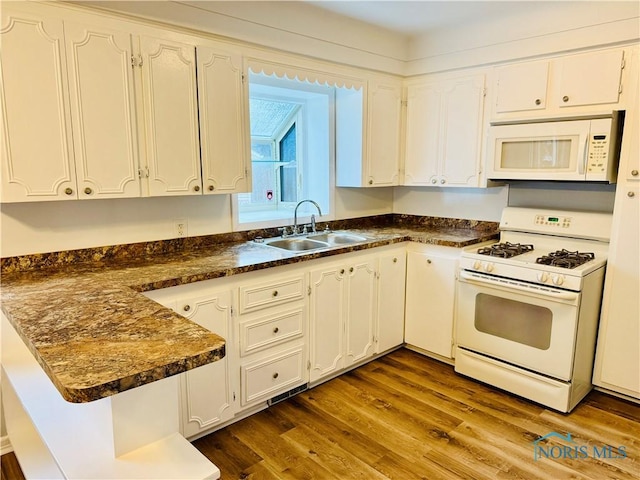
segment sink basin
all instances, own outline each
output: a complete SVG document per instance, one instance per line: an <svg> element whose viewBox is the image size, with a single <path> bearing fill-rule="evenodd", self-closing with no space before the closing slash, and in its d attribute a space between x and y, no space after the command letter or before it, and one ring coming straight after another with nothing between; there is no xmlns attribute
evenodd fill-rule
<svg viewBox="0 0 640 480"><path fill-rule="evenodd" d="M316 241L326 242L330 245L342 245L356 243L368 240L363 236L355 234L343 232L328 232L330 233L325 233L309 236L308 239Z"/></svg>
<svg viewBox="0 0 640 480"><path fill-rule="evenodd" d="M329 247L329 243L305 238L286 238L264 242L267 245L290 251L301 252L309 251Z"/></svg>

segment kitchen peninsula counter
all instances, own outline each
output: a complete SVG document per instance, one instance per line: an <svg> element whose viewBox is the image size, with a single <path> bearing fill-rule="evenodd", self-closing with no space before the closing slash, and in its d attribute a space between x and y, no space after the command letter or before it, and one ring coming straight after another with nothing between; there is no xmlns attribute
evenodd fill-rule
<svg viewBox="0 0 640 480"><path fill-rule="evenodd" d="M304 254L288 252L249 241L248 237L269 231L258 231L201 237L190 240L201 244L175 246L175 241L153 242L128 246L109 247L2 259L2 310L55 386L67 401L86 402L105 397L218 360L224 356L225 340L149 299L142 292L237 274L406 241L461 247L497 237L497 225L489 222L477 222L470 225L454 220L444 224L377 221L367 218L368 223L354 220L331 223L333 229L346 228L366 235L373 240L348 246Z"/></svg>

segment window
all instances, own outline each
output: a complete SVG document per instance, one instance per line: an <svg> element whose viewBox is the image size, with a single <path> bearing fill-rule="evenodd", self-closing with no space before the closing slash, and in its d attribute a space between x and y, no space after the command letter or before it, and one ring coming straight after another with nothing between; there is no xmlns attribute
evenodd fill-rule
<svg viewBox="0 0 640 480"><path fill-rule="evenodd" d="M306 82L262 74L249 73L252 180L252 193L234 195L234 222L237 229L290 225L293 219L293 211L298 202L304 199L312 199L320 205L325 218L331 211L333 190L335 185L333 163L334 121L333 116L335 88ZM299 215L303 217L314 213L306 203L300 210Z"/></svg>

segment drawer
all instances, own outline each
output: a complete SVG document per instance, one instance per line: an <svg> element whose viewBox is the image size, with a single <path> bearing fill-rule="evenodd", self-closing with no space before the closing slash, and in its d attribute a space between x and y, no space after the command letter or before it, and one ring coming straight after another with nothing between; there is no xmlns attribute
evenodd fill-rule
<svg viewBox="0 0 640 480"><path fill-rule="evenodd" d="M268 316L263 316L256 319L242 321L239 326L240 350L241 356L245 356L272 346L291 340L302 337L304 333L305 316L306 310L303 306L296 309L283 312Z"/></svg>
<svg viewBox="0 0 640 480"><path fill-rule="evenodd" d="M303 345L298 348L289 350L263 360L250 364L241 367L241 402L243 406L256 401L265 401L272 397L306 382L304 364L304 358Z"/></svg>
<svg viewBox="0 0 640 480"><path fill-rule="evenodd" d="M304 298L304 276L293 277L279 281L274 281L260 285L253 285L240 287L239 303L240 313L244 313Z"/></svg>

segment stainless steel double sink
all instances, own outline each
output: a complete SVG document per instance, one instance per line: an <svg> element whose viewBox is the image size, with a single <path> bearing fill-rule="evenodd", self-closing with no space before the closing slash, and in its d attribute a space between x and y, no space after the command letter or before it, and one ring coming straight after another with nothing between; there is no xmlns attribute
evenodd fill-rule
<svg viewBox="0 0 640 480"><path fill-rule="evenodd" d="M336 231L338 232L327 232L312 234L302 237L277 238L267 239L261 242L262 245L292 252L296 252L300 253L323 249L333 248L362 242L370 240L370 238L355 233Z"/></svg>

